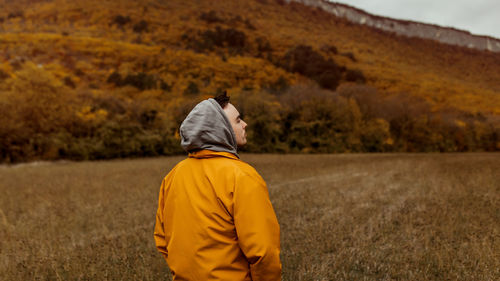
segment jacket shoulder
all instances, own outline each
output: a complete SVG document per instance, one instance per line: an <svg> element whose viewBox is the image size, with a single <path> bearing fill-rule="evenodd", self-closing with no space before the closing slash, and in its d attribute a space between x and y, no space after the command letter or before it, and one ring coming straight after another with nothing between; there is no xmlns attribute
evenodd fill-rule
<svg viewBox="0 0 500 281"><path fill-rule="evenodd" d="M216 161L211 164L217 166L226 173L230 173L239 178L250 178L257 181L265 183L263 179L257 171L249 164L241 160L237 159L233 159L222 157L213 157L215 158L201 159L187 158L181 161L174 166L166 176L165 178L172 176L178 172L183 173L187 171L193 171L194 167L192 161Z"/></svg>
<svg viewBox="0 0 500 281"><path fill-rule="evenodd" d="M248 177L260 182L264 183L264 180L256 170L256 169L249 164L243 161L239 160L235 160L238 172L238 175L242 177Z"/></svg>
<svg viewBox="0 0 500 281"><path fill-rule="evenodd" d="M182 160L175 165L165 176L164 179L166 179L174 175L178 170L182 170L184 165L185 166L186 166L188 158L187 158L183 160Z"/></svg>

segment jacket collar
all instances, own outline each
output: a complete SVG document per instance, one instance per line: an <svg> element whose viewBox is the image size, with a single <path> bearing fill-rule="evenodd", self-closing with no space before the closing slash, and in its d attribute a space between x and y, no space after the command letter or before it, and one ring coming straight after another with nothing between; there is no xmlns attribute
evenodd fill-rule
<svg viewBox="0 0 500 281"><path fill-rule="evenodd" d="M221 152L209 150L197 150L199 151L190 152L188 156L190 158L204 159L205 158L224 157L237 160L240 158L231 153L227 152Z"/></svg>

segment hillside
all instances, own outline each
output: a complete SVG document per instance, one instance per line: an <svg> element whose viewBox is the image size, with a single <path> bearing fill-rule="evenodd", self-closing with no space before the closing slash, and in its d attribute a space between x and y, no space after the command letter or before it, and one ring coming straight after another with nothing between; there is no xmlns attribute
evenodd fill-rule
<svg viewBox="0 0 500 281"><path fill-rule="evenodd" d="M0 81L0 109L4 112L0 137L2 143L1 160L8 161L64 158L87 159L179 153L177 126L191 106L201 99L226 90L250 119L255 143L246 150L258 152L442 151L500 150L499 124L500 108L500 54L437 43L431 40L403 37L351 22L321 10L296 3L268 0L242 1L68 1L64 0L14 1L0 0ZM269 140L258 140L259 133L270 135Z"/></svg>

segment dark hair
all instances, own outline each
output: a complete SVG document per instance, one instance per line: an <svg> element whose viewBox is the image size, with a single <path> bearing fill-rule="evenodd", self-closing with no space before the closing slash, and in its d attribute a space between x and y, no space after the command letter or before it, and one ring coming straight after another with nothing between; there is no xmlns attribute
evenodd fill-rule
<svg viewBox="0 0 500 281"><path fill-rule="evenodd" d="M231 97L227 96L227 92L225 90L224 93L218 95L213 98L219 103L219 105L223 108L225 108L229 102L230 98Z"/></svg>

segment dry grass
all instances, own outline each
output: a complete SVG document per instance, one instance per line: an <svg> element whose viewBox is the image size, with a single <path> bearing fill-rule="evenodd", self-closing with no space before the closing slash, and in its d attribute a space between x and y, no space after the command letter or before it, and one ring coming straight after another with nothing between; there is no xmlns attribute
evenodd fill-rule
<svg viewBox="0 0 500 281"><path fill-rule="evenodd" d="M282 229L283 280L500 280L500 154L358 154L353 155L243 155L244 160L252 163L268 182L270 193ZM0 280L165 280L169 269L155 249L152 234L157 195L162 177L182 157L78 163L66 162L29 164L0 167Z"/></svg>

